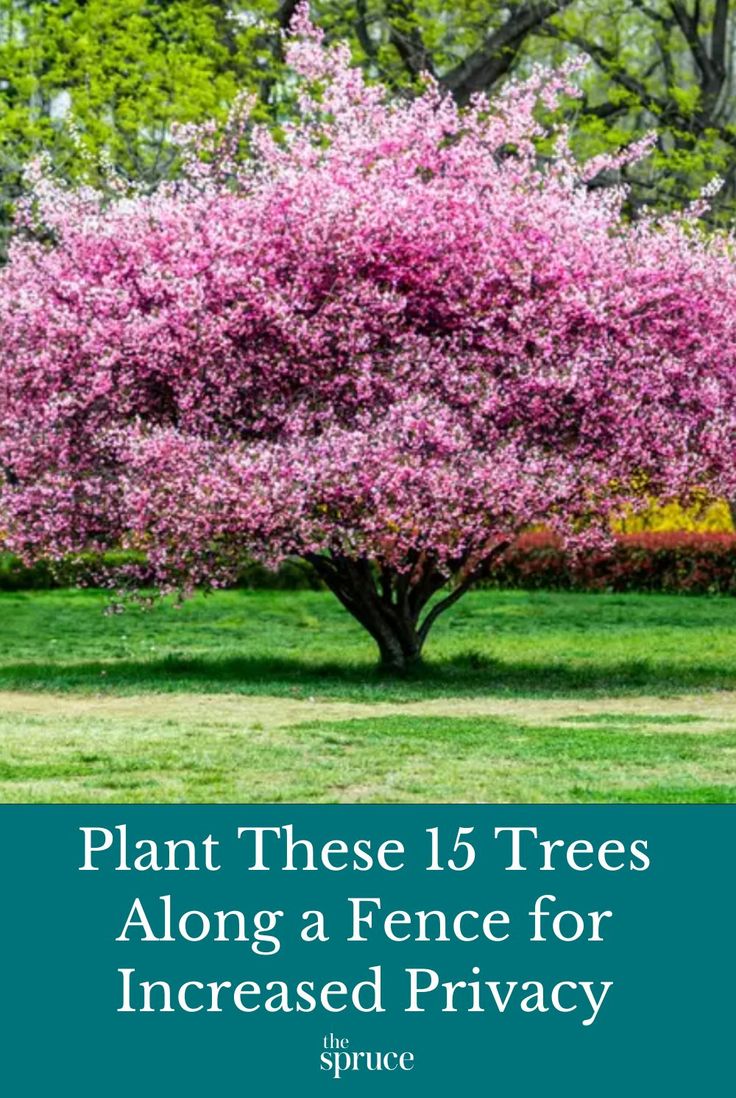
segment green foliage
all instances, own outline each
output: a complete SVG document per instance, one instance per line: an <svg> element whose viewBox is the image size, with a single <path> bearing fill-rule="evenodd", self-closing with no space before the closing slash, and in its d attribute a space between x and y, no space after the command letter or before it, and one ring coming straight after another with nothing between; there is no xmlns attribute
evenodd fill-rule
<svg viewBox="0 0 736 1098"><path fill-rule="evenodd" d="M47 150L62 173L74 179L103 153L120 171L150 184L172 171L173 153L167 142L171 123L223 117L239 88L259 90L278 68L279 58L273 27L266 21L277 6L268 2L243 5L209 0L49 0L0 0L0 168L5 215L21 184L21 171L30 157Z"/></svg>
<svg viewBox="0 0 736 1098"><path fill-rule="evenodd" d="M85 553L54 563L42 560L32 565L26 565L10 553L0 553L0 592L53 590L71 586L96 587L105 586L111 591L116 589L116 577L122 586L129 587L133 579L142 584L147 582L146 556L138 552L118 550L101 554ZM237 577L237 586L244 589L285 590L318 590L322 588L321 582L308 564L300 559L286 560L276 572L254 562L244 562Z"/></svg>
<svg viewBox="0 0 736 1098"><path fill-rule="evenodd" d="M654 130L658 133L656 148L646 162L623 171L623 180L631 185L633 206L677 207L699 195L703 187L719 176L725 183L707 220L717 224L729 223L736 208L736 113L730 90L734 73L728 45L734 34L734 17L726 0L692 3L688 0L576 0L547 21L531 50L545 56L543 41L545 34L590 63L581 81L586 96L576 118L576 135L580 148L588 154L610 150Z"/></svg>

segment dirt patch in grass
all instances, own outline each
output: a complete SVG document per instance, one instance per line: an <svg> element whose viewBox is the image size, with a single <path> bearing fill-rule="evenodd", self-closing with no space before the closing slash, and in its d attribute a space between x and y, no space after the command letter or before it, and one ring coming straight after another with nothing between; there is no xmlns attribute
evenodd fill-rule
<svg viewBox="0 0 736 1098"><path fill-rule="evenodd" d="M587 718L615 725L632 720L647 724L651 731L721 732L726 724L736 725L736 690L669 697L647 695L600 699L521 699L449 697L416 702L372 702L368 703L229 694L216 694L116 696L112 695L86 696L7 691L0 693L0 714L66 721L106 718L135 722L164 720L244 725L256 731L289 727L307 722L329 722L403 715L415 717L498 717L524 722L554 724L585 723Z"/></svg>
<svg viewBox="0 0 736 1098"><path fill-rule="evenodd" d="M598 703L552 703L471 700L379 705L242 697L81 697L15 694L0 698L0 802L149 803L196 802L234 803L313 802L487 802L674 801L736 802L736 718L733 705L719 699L717 715L703 711L696 698L683 704L695 712L650 713L660 699L643 699L644 706Z"/></svg>

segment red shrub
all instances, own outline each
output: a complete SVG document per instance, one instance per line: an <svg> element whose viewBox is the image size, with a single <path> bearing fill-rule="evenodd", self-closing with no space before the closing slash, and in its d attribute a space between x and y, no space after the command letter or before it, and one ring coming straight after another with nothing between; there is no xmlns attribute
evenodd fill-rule
<svg viewBox="0 0 736 1098"><path fill-rule="evenodd" d="M576 558L569 557L554 536L546 532L524 534L496 565L489 578L489 583L501 587L627 591L651 591L698 594L736 594L736 535L721 533L666 532L619 535L611 550L596 549Z"/></svg>

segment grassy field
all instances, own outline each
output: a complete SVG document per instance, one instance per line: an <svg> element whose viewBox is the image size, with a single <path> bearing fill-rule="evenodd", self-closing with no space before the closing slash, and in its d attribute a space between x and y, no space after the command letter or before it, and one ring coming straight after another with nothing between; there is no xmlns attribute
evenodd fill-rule
<svg viewBox="0 0 736 1098"><path fill-rule="evenodd" d="M505 592L473 592L441 620L429 642L427 667L409 680L382 680L375 671L372 643L327 594L308 592L230 592L185 603L105 615L105 597L92 591L0 594L0 801L112 801L736 801L736 602L724 599Z"/></svg>

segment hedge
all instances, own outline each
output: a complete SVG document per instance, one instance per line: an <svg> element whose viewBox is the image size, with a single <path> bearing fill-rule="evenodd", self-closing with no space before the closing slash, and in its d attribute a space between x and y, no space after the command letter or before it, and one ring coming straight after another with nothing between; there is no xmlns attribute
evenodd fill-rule
<svg viewBox="0 0 736 1098"><path fill-rule="evenodd" d="M32 565L26 565L15 556L7 553L0 553L0 591L14 591L51 589L77 585L93 586L99 582L101 575L132 567L145 568L145 558L140 554L118 551L101 554L81 554L62 562L40 561Z"/></svg>
<svg viewBox="0 0 736 1098"><path fill-rule="evenodd" d="M137 581L145 585L146 579L145 557L138 553L118 551L101 554L85 554L61 563L39 562L31 566L25 565L14 555L0 553L0 591L13 591L55 589L81 584L85 586L99 586L102 575L114 577L115 573L135 572ZM277 572L270 571L258 563L245 562L239 572L235 586L252 589L320 589L321 583L309 565L300 560L286 561Z"/></svg>
<svg viewBox="0 0 736 1098"><path fill-rule="evenodd" d="M591 551L578 558L571 558L552 535L544 531L525 535L496 563L485 585L500 588L545 589L590 591L626 591L736 595L736 535L723 533L664 532L617 535L612 549ZM31 567L24 566L14 557L0 554L0 590L24 590L60 587L79 581L91 585L102 568L110 573L117 568L133 566L145 572L143 557L128 553L109 553L102 558L82 557L60 568L41 563ZM282 589L318 589L321 584L309 566L300 561L289 561L276 574L254 563L244 563L235 585L245 588Z"/></svg>

